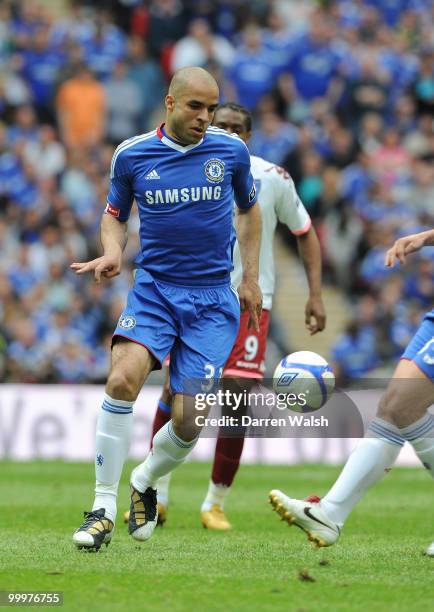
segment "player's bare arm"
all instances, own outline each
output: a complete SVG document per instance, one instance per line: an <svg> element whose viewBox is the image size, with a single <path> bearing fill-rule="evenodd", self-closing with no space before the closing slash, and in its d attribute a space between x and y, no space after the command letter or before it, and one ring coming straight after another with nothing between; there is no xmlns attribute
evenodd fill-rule
<svg viewBox="0 0 434 612"><path fill-rule="evenodd" d="M387 251L385 258L385 265L388 267L393 267L397 260L402 264L405 264L406 256L412 253L419 251L422 247L434 245L434 229L402 237L393 243L395 244Z"/></svg>
<svg viewBox="0 0 434 612"><path fill-rule="evenodd" d="M127 242L127 233L128 223L119 221L108 214L103 214L101 222L101 242L103 249L103 254L102 256L88 262L72 263L70 267L74 270L76 274L82 274L93 271L96 283L101 283L101 277L112 278L120 274L122 263L122 254Z"/></svg>
<svg viewBox="0 0 434 612"><path fill-rule="evenodd" d="M253 326L256 331L259 331L259 321L262 309L262 293L258 284L259 266L259 258L261 239L262 225L260 209L258 205L254 205L246 210L238 209L237 224L237 234L243 270L243 275L241 283L238 288L241 311L248 310L250 314L249 327Z"/></svg>
<svg viewBox="0 0 434 612"><path fill-rule="evenodd" d="M321 253L318 238L315 230L312 225L307 232L297 237L298 250L305 269L309 288L309 297L305 307L305 324L311 335L313 335L323 330L326 324L326 314L321 295L322 285L321 260Z"/></svg>

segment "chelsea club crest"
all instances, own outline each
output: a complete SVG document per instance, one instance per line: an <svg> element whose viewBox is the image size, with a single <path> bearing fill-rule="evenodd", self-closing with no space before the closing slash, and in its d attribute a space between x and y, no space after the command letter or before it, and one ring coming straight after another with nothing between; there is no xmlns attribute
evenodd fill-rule
<svg viewBox="0 0 434 612"><path fill-rule="evenodd" d="M136 321L134 317L127 315L122 315L119 321L119 326L125 329L131 329L136 326Z"/></svg>
<svg viewBox="0 0 434 612"><path fill-rule="evenodd" d="M217 158L213 158L206 161L204 165L205 173L208 180L214 183L217 183L222 181L224 177L224 166L225 166L224 162Z"/></svg>

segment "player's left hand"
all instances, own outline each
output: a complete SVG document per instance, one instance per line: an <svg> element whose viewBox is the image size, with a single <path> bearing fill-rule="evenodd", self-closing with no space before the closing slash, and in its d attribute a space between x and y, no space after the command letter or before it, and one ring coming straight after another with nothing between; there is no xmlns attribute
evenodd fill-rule
<svg viewBox="0 0 434 612"><path fill-rule="evenodd" d="M259 333L259 323L262 311L262 293L258 283L254 280L243 280L238 288L238 293L240 301L240 307L242 312L248 310L250 314L248 325L248 329L252 327Z"/></svg>
<svg viewBox="0 0 434 612"><path fill-rule="evenodd" d="M305 324L311 336L325 329L326 323L326 317L324 305L321 297L313 297L311 296L308 300L305 307Z"/></svg>

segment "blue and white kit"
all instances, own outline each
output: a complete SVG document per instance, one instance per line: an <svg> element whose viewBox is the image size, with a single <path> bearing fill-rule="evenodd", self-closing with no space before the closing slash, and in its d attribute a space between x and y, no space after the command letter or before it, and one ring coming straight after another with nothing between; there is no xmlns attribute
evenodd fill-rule
<svg viewBox="0 0 434 612"><path fill-rule="evenodd" d="M125 141L115 151L112 162L110 188L105 212L122 222L128 221L134 198L139 210L141 251L136 261L137 269L133 288L129 292L126 306L113 333L145 346L158 359L157 370L169 351L171 355L170 372L172 393L181 393L190 379L218 378L231 350L238 331L240 311L238 297L230 284L235 233L233 226L233 201L243 210L256 204L256 193L250 169L250 157L246 144L236 136L214 127L208 128L203 139L196 144L184 146L170 139L162 126L152 132Z"/></svg>

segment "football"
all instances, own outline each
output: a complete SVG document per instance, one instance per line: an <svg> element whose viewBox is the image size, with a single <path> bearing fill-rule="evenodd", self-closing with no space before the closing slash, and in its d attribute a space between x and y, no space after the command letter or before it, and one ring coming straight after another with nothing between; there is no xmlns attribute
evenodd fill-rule
<svg viewBox="0 0 434 612"><path fill-rule="evenodd" d="M299 351L290 354L283 358L276 367L273 378L273 387L277 395L283 394L287 397L287 407L296 412L310 412L320 409L329 399L334 389L335 379L332 369L324 358L312 351Z"/></svg>

